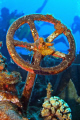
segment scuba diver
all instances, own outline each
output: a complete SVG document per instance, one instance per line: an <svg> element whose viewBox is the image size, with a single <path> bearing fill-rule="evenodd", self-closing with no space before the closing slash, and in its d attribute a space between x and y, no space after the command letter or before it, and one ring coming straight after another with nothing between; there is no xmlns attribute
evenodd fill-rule
<svg viewBox="0 0 80 120"><path fill-rule="evenodd" d="M25 38L29 41L27 42L34 42L31 31L30 32L30 28L28 24L25 24L20 27L20 31L17 31L16 34L19 40L23 40L21 39ZM49 0L44 0L44 1L41 7L40 7L34 12L37 13L41 13L43 9L46 5L48 1ZM35 22L36 29L39 31L41 27L45 25L45 22L44 22L39 25L38 22Z"/></svg>
<svg viewBox="0 0 80 120"><path fill-rule="evenodd" d="M80 33L80 17L79 16L75 16L74 18L74 22L72 23L71 28L74 35L77 31Z"/></svg>
<svg viewBox="0 0 80 120"><path fill-rule="evenodd" d="M10 57L6 47L6 34L9 27L11 23L11 19L16 19L21 16L23 15L23 13L17 14L17 10L16 10L11 13L9 13L9 9L5 7L4 6L1 10L0 21L0 41L2 41L2 45L1 49L2 53L7 59L7 62L10 58Z"/></svg>
<svg viewBox="0 0 80 120"><path fill-rule="evenodd" d="M48 0L44 0L44 1L41 7L37 9L35 13L41 13L46 4L47 4Z"/></svg>
<svg viewBox="0 0 80 120"><path fill-rule="evenodd" d="M0 21L0 41L2 41L3 45L2 44L1 50L3 55L8 58L7 60L7 62L10 57L6 47L6 34L9 27L16 19L24 15L24 13L19 13L18 15L17 11L18 10L16 10L11 13L9 13L9 9L5 7L4 6L1 10ZM33 42L33 38L28 24L26 25L20 26L23 28L18 30L17 30L15 34L18 39L21 40L24 38L28 39L29 42ZM36 11L35 13L41 13L41 12L47 3L48 0L44 0L44 1L41 7L37 10ZM22 34L19 34L20 33Z"/></svg>

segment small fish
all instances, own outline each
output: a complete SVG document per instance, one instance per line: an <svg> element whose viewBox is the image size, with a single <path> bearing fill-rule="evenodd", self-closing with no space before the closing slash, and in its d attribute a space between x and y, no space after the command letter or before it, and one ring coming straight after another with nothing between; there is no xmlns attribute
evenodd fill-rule
<svg viewBox="0 0 80 120"><path fill-rule="evenodd" d="M0 42L0 48L2 46L2 42Z"/></svg>
<svg viewBox="0 0 80 120"><path fill-rule="evenodd" d="M73 50L69 49L68 48L68 52L71 52Z"/></svg>
<svg viewBox="0 0 80 120"><path fill-rule="evenodd" d="M12 58L10 58L10 62L13 64L14 64L14 60L13 62Z"/></svg>

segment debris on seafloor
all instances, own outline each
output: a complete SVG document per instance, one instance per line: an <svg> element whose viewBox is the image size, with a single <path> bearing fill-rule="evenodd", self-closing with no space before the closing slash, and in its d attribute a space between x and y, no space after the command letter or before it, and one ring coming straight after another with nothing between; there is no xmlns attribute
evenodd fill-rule
<svg viewBox="0 0 80 120"><path fill-rule="evenodd" d="M59 98L60 96L61 98L66 100L70 99L74 99L75 101L80 103L80 98L77 93L75 86L72 80L70 79L68 84L66 88L59 94ZM67 97L66 94L66 90L67 92Z"/></svg>
<svg viewBox="0 0 80 120"><path fill-rule="evenodd" d="M59 95L60 98L65 100L69 105L72 111L73 120L77 120L75 119L79 120L80 118L80 97L77 93L77 91L73 81L72 80L71 78L69 81L69 82L66 87Z"/></svg>

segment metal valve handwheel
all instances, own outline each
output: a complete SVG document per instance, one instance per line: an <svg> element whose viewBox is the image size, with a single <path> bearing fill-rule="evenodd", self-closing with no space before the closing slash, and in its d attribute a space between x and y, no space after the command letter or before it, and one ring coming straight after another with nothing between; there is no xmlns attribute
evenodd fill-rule
<svg viewBox="0 0 80 120"><path fill-rule="evenodd" d="M75 57L75 44L73 36L72 36L70 31L67 27L62 24L61 23L61 22L57 20L53 17L50 15L46 15L34 14L32 15L27 15L20 18L13 23L9 29L7 33L6 40L7 38L7 43L6 41L8 51L12 58L14 62L25 70L31 72L31 73L42 74L55 74L60 72L64 70L69 66L70 66ZM21 42L17 40L14 40L13 35L14 37L15 31L22 25L26 23L28 23L30 27L34 41L34 43ZM54 24L55 31L50 35L46 38L46 42L47 41L46 43L43 38L40 38L36 29L35 26L34 22L35 20L48 22ZM66 36L69 43L69 53L67 54L62 53L58 51L56 51L50 48L53 44L51 43L55 38L61 34L63 33ZM62 62L58 65L54 67L46 68L45 66L45 68L40 66L40 61L42 57L42 56L46 56L47 55L52 55L53 57L57 56L56 57L62 58ZM27 49L31 51L33 50L34 52L33 59L34 57L34 63L33 60L31 64L22 59L17 53L15 49L15 46L25 47Z"/></svg>

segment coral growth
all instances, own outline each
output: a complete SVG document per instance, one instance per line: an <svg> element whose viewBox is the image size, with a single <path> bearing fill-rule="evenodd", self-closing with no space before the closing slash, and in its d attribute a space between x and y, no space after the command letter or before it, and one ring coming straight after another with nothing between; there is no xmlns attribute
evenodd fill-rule
<svg viewBox="0 0 80 120"><path fill-rule="evenodd" d="M4 92L0 92L0 101L4 102L5 101L9 101L15 104L19 107L23 107L22 106L17 96L5 91L6 92L2 91Z"/></svg>
<svg viewBox="0 0 80 120"><path fill-rule="evenodd" d="M68 104L63 100L56 96L52 97L46 99L45 97L44 102L42 106L43 106L43 107L41 111L41 115L44 119L45 120L55 120L53 119L58 120L56 119L63 120L72 120L71 109L70 109ZM50 86L51 86L49 82L48 86L47 91L49 90L50 92ZM47 94L49 94L49 97L50 95L49 91Z"/></svg>
<svg viewBox="0 0 80 120"><path fill-rule="evenodd" d="M3 56L2 55L0 52L0 73L3 69L4 70L6 63L5 65L6 58Z"/></svg>
<svg viewBox="0 0 80 120"><path fill-rule="evenodd" d="M21 112L18 111L17 106L11 103L6 101L7 102L0 102L0 120L29 120L26 118L22 117Z"/></svg>
<svg viewBox="0 0 80 120"><path fill-rule="evenodd" d="M42 106L43 106L43 109L41 111L42 118L43 116L45 120L53 120L51 119L55 118L55 120L59 119L60 120L71 120L72 119L71 110L66 102L58 97L54 96L55 97L52 97L48 100L44 102Z"/></svg>
<svg viewBox="0 0 80 120"><path fill-rule="evenodd" d="M15 88L15 84L21 81L21 77L19 73L17 72L9 72L6 67L7 67L6 62L5 64L6 59L0 52L0 120L28 120L27 118L23 118L20 112L20 115L18 110L19 109L17 108L22 109L22 105L18 97L12 93L18 94L17 93L17 92Z"/></svg>
<svg viewBox="0 0 80 120"><path fill-rule="evenodd" d="M0 90L5 90L3 91L7 90L6 91L16 92L15 86L16 84L17 83L21 81L21 77L19 72L9 72L6 67L7 67L7 64L5 63L6 59L0 52Z"/></svg>

